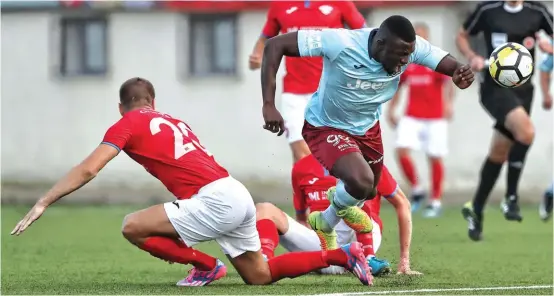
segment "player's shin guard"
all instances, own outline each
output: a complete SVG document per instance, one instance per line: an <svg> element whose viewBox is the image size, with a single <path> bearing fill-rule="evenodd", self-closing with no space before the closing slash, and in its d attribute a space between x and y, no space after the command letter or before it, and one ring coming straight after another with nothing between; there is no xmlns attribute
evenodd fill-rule
<svg viewBox="0 0 554 296"><path fill-rule="evenodd" d="M329 265L325 257L326 251L315 251L313 252L293 252L284 254L273 258L268 261L272 279L272 283L284 278L294 278L322 268L328 267ZM347 260L346 255L344 255L344 262ZM333 251L329 251L329 253L336 251L341 251L338 249Z"/></svg>
<svg viewBox="0 0 554 296"><path fill-rule="evenodd" d="M518 191L518 187L526 156L530 146L517 142L515 142L510 151L508 158L507 186L506 197L515 202L517 202L518 197L517 193Z"/></svg>
<svg viewBox="0 0 554 296"><path fill-rule="evenodd" d="M262 254L267 258L265 259L270 259L274 257L274 251L277 246L279 242L279 235L276 226L274 222L268 219L264 219L256 221L256 227L259 234L261 245Z"/></svg>
<svg viewBox="0 0 554 296"><path fill-rule="evenodd" d="M198 269L208 271L214 269L216 266L216 258L210 256L187 246L182 242L178 240L165 237L150 237L145 240L145 242L138 247L154 256L165 261L183 264L190 264L194 266Z"/></svg>
<svg viewBox="0 0 554 296"><path fill-rule="evenodd" d="M473 200L472 209L479 219L482 219L482 214L484 207L493 188L497 180L503 165L502 163L496 163L487 158L484 163L481 169L480 180L475 196Z"/></svg>

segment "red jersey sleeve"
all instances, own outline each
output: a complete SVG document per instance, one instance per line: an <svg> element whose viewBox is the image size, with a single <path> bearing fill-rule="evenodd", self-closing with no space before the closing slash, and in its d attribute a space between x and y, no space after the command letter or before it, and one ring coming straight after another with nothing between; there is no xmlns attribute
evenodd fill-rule
<svg viewBox="0 0 554 296"><path fill-rule="evenodd" d="M277 10L276 5L272 4L269 9L267 16L266 22L263 28L262 32L262 36L267 38L271 38L277 36L279 33L280 29L280 25L277 18Z"/></svg>
<svg viewBox="0 0 554 296"><path fill-rule="evenodd" d="M131 137L132 133L132 129L131 122L128 117L123 117L117 122L108 129L101 143L109 145L115 148L119 151L123 150L127 144Z"/></svg>
<svg viewBox="0 0 554 296"><path fill-rule="evenodd" d="M383 166L379 182L377 185L377 190L380 195L386 198L388 198L393 197L396 193L398 189L398 185L396 181L392 175L391 175L386 166Z"/></svg>
<svg viewBox="0 0 554 296"><path fill-rule="evenodd" d="M294 166L292 171L291 178L292 176L293 198L293 202L296 213L305 213L308 207L307 206L306 200L304 195L301 189L301 174L297 171L296 166Z"/></svg>
<svg viewBox="0 0 554 296"><path fill-rule="evenodd" d="M366 25L365 20L363 16L358 10L353 2L354 1L340 1L340 6L343 22L351 29L359 29L367 26Z"/></svg>

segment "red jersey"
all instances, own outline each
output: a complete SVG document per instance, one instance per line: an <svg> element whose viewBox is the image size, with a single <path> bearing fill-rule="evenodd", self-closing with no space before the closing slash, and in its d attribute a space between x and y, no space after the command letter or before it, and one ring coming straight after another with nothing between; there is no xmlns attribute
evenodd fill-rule
<svg viewBox="0 0 554 296"><path fill-rule="evenodd" d="M228 172L216 162L212 155L200 144L198 139L192 132L189 126L181 121L166 114L160 113L154 110L145 108L125 113L119 121L109 128L105 135L102 143L110 145L125 152L131 158L141 165L153 176L162 182L170 192L174 194L177 199L186 199L197 193L202 187L216 180L229 176Z"/></svg>
<svg viewBox="0 0 554 296"><path fill-rule="evenodd" d="M405 115L417 118L428 119L439 119L444 117L443 91L445 80L450 79L450 77L441 74L421 65L414 64L410 64L400 78L400 83L406 83L408 87L408 101Z"/></svg>
<svg viewBox="0 0 554 296"><path fill-rule="evenodd" d="M277 36L279 32L284 33L292 32L303 29L343 28L345 23L350 29L358 29L365 26L365 20L351 1L273 1L269 9L266 22L263 29L262 35L267 38ZM316 57L309 58L285 57L286 74L284 78L283 89L285 93L304 94L309 94L315 92L318 86L323 66L322 58Z"/></svg>
<svg viewBox="0 0 554 296"><path fill-rule="evenodd" d="M332 176L327 174L322 166L312 154L303 158L294 164L292 171L293 200L295 209L298 213L305 213L306 210L315 211L323 211L330 205L326 193L329 188L336 185L337 180ZM384 165L381 176L377 188L379 195L387 197L395 194L397 188L397 184L395 180L390 174L387 168ZM378 215L380 209L371 207L367 208L374 211ZM379 196L370 201L366 202L366 204L370 203L375 200L380 200Z"/></svg>

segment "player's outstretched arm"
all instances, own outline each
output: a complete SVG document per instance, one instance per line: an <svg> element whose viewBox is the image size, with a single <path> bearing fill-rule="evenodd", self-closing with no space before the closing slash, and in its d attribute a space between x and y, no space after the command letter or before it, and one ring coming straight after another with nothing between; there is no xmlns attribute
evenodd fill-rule
<svg viewBox="0 0 554 296"><path fill-rule="evenodd" d="M292 32L271 38L266 41L263 53L261 79L264 104L274 104L276 81L276 76L283 56L288 56L299 57L300 55L298 47L298 32Z"/></svg>
<svg viewBox="0 0 554 296"><path fill-rule="evenodd" d="M398 267L398 273L416 275L422 274L418 272L410 269L410 251L412 235L412 219L410 203L401 189L398 188L394 195L385 199L392 204L397 215L399 231L400 253L400 261Z"/></svg>
<svg viewBox="0 0 554 296"><path fill-rule="evenodd" d="M457 87L461 89L465 89L469 87L473 83L474 79L474 74L469 65L465 65L460 63L452 56L448 54L440 61L435 70L435 71L448 76L452 77L452 80Z"/></svg>
<svg viewBox="0 0 554 296"><path fill-rule="evenodd" d="M283 56L292 56L296 57L300 56L298 46L298 32L293 32L274 37L266 41L262 60L261 75L261 81L263 101L263 107L262 111L265 123L263 127L279 136L285 132L284 121L280 113L275 106L276 76Z"/></svg>
<svg viewBox="0 0 554 296"><path fill-rule="evenodd" d="M11 233L13 235L19 235L43 214L46 208L61 198L73 192L92 180L103 167L120 152L112 146L104 144L100 144L89 156L78 165L71 169L68 174L58 181L43 197L38 200L34 206L28 213L16 226Z"/></svg>

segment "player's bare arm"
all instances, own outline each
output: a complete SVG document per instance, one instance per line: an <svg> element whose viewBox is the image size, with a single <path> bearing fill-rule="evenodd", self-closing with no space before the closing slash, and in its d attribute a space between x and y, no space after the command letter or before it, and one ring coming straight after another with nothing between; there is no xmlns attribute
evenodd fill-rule
<svg viewBox="0 0 554 296"><path fill-rule="evenodd" d="M485 62L484 58L477 54L472 48L469 41L469 33L465 29L461 28L456 38L456 44L458 49L466 58L469 62L471 67L474 71L481 71L485 66Z"/></svg>
<svg viewBox="0 0 554 296"><path fill-rule="evenodd" d="M550 92L551 75L551 71L540 71L540 84L543 95L543 108L546 110L550 110L552 106L552 96Z"/></svg>
<svg viewBox="0 0 554 296"><path fill-rule="evenodd" d="M412 233L412 219L410 202L402 191L403 190L398 189L394 196L386 198L386 199L395 209L397 216L399 231L400 255L400 261L398 265L398 273L413 275L419 275L422 273L411 270L410 263L410 252Z"/></svg>
<svg viewBox="0 0 554 296"><path fill-rule="evenodd" d="M283 56L288 56L299 57L300 55L298 47L297 32L293 32L274 37L266 41L263 55L261 73L261 78L263 101L263 115L265 123L264 128L274 133L278 133L278 136L282 135L285 130L283 118L275 106L276 76Z"/></svg>
<svg viewBox="0 0 554 296"><path fill-rule="evenodd" d="M452 77L452 80L457 87L461 89L465 89L469 87L473 83L474 79L474 74L469 65L465 65L460 63L452 56L449 54L443 58L437 66L435 70L436 72Z"/></svg>
<svg viewBox="0 0 554 296"><path fill-rule="evenodd" d="M43 197L38 200L34 206L20 222L15 227L10 234L14 235L19 235L24 231L43 214L47 207L59 200L61 198L75 191L93 179L103 167L117 155L119 151L110 145L100 144L91 154L78 165L69 171L68 174L58 181Z"/></svg>
<svg viewBox="0 0 554 296"><path fill-rule="evenodd" d="M250 70L255 70L260 68L261 67L263 51L267 38L263 36L260 36L256 42L254 46L253 50L250 56L249 57L249 66Z"/></svg>

